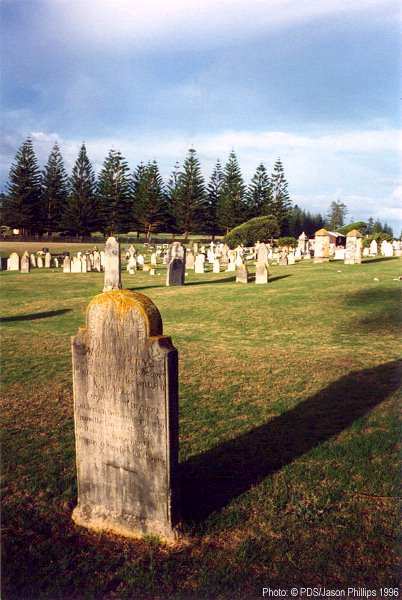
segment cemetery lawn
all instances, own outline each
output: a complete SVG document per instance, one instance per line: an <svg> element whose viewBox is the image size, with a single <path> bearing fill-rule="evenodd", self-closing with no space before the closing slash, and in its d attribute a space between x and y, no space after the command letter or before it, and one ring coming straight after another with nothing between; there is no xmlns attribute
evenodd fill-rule
<svg viewBox="0 0 402 600"><path fill-rule="evenodd" d="M180 354L180 449L183 515L183 540L172 548L152 538L132 541L91 533L74 525L70 518L76 499L70 338L84 322L86 304L102 287L102 274L65 274L55 270L0 274L2 294L3 546L3 599L143 598L262 598L262 587L323 586L334 589L396 587L398 583L398 532L401 500L399 455L401 439L397 410L401 372L401 285L401 259L373 259L360 266L337 263L272 267L269 285L235 284L232 273L189 275L183 288L164 287L164 271L152 278L148 273L123 274L124 286L148 294L162 312L165 335L170 335Z"/></svg>

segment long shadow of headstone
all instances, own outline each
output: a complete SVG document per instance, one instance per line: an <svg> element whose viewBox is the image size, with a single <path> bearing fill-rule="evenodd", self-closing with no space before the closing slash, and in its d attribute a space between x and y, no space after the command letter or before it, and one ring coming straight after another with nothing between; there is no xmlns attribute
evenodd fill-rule
<svg viewBox="0 0 402 600"><path fill-rule="evenodd" d="M186 520L199 521L228 504L231 500L291 462L342 431L383 401L398 388L401 380L402 361L392 361L374 368L351 372L301 403L291 410L240 436L215 447L206 452L190 458L182 466L182 504L183 516Z"/></svg>

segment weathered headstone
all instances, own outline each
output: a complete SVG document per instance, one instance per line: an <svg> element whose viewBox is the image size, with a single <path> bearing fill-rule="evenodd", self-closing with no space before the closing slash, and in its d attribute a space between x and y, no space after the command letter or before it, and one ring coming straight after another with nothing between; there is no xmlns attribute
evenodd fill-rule
<svg viewBox="0 0 402 600"><path fill-rule="evenodd" d="M19 271L20 269L20 259L19 255L15 252L14 252L10 254L10 255L7 262L7 270L12 271Z"/></svg>
<svg viewBox="0 0 402 600"><path fill-rule="evenodd" d="M195 273L198 274L204 273L205 255L203 254L198 254L195 259Z"/></svg>
<svg viewBox="0 0 402 600"><path fill-rule="evenodd" d="M71 261L69 256L68 255L64 257L63 264L63 273L70 273L71 271Z"/></svg>
<svg viewBox="0 0 402 600"><path fill-rule="evenodd" d="M113 237L109 237L106 242L105 246L104 285L103 291L106 292L119 289L122 287L121 276L120 249L120 245L117 239Z"/></svg>
<svg viewBox="0 0 402 600"><path fill-rule="evenodd" d="M220 260L219 258L215 258L213 262L213 273L220 273Z"/></svg>
<svg viewBox="0 0 402 600"><path fill-rule="evenodd" d="M246 265L242 263L243 264L241 264L237 266L236 275L236 282L244 283L248 283L248 270Z"/></svg>
<svg viewBox="0 0 402 600"><path fill-rule="evenodd" d="M47 253L46 251L44 259L44 264L45 268L50 268L51 266L51 255L48 251Z"/></svg>
<svg viewBox="0 0 402 600"><path fill-rule="evenodd" d="M192 270L194 269L195 261L194 255L191 249L186 252L186 260L185 267L187 271L189 269Z"/></svg>
<svg viewBox="0 0 402 600"><path fill-rule="evenodd" d="M268 272L267 263L265 262L257 262L256 265L256 270L255 283L258 284L264 284L268 283Z"/></svg>
<svg viewBox="0 0 402 600"><path fill-rule="evenodd" d="M71 263L71 273L81 273L82 271L82 265L81 258L77 256L76 256L72 258Z"/></svg>
<svg viewBox="0 0 402 600"><path fill-rule="evenodd" d="M178 488L178 376L177 353L169 337L162 336L162 320L157 307L144 295L123 290L115 290L97 295L88 305L86 328L81 328L72 340L75 434L78 484L78 503L73 513L75 523L96 531L108 531L128 537L155 535L170 541L176 540L176 526L179 521Z"/></svg>
<svg viewBox="0 0 402 600"><path fill-rule="evenodd" d="M362 235L358 230L354 229L349 232L346 237L346 243L344 263L347 264L360 264L362 261L362 246L363 242Z"/></svg>
<svg viewBox="0 0 402 600"><path fill-rule="evenodd" d="M43 268L43 260L42 255L38 255L37 258L37 267L39 268Z"/></svg>
<svg viewBox="0 0 402 600"><path fill-rule="evenodd" d="M85 255L80 257L81 263L81 271L82 273L86 273L87 271L87 262L86 257Z"/></svg>
<svg viewBox="0 0 402 600"><path fill-rule="evenodd" d="M168 261L166 283L167 286L178 285L184 285L185 273L185 265L186 249L178 242L173 242L169 248L168 255Z"/></svg>
<svg viewBox="0 0 402 600"><path fill-rule="evenodd" d="M287 256L288 261L288 265L294 265L296 261L295 254L294 252L289 252L289 254Z"/></svg>
<svg viewBox="0 0 402 600"><path fill-rule="evenodd" d="M370 244L369 251L370 249L370 255L372 256L376 256L378 252L378 248L377 241L374 239L373 239Z"/></svg>
<svg viewBox="0 0 402 600"><path fill-rule="evenodd" d="M308 237L303 231L298 238L298 250L300 250L301 254L304 255L308 253Z"/></svg>
<svg viewBox="0 0 402 600"><path fill-rule="evenodd" d="M21 273L29 273L30 271L30 259L29 254L28 252L24 252L21 259Z"/></svg>
<svg viewBox="0 0 402 600"><path fill-rule="evenodd" d="M101 271L101 267L100 254L98 251L94 251L93 256L93 267L95 271L99 272Z"/></svg>
<svg viewBox="0 0 402 600"><path fill-rule="evenodd" d="M137 263L136 259L134 255L130 255L130 256L127 263L127 270L131 275L136 273L137 268Z"/></svg>
<svg viewBox="0 0 402 600"><path fill-rule="evenodd" d="M32 253L31 252L30 259L30 263L33 268L36 268L36 255Z"/></svg>
<svg viewBox="0 0 402 600"><path fill-rule="evenodd" d="M329 261L329 244L330 240L328 232L326 229L322 228L315 233L314 258L314 263L320 263Z"/></svg>
<svg viewBox="0 0 402 600"><path fill-rule="evenodd" d="M54 266L55 268L59 268L59 261L58 257L54 257L53 260Z"/></svg>

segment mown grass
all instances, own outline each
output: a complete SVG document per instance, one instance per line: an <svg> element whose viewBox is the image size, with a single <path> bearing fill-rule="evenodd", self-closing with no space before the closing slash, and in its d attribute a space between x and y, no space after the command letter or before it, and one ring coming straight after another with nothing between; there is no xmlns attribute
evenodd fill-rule
<svg viewBox="0 0 402 600"><path fill-rule="evenodd" d="M397 586L398 580L398 532L400 512L399 463L400 433L397 409L401 371L401 281L402 261L394 259L367 262L361 266L301 264L271 268L272 281L266 286L234 284L232 273L189 275L183 288L165 288L163 271L154 277L144 273L122 274L125 286L148 294L162 313L165 334L170 335L180 354L180 450L183 515L183 541L172 549L151 538L133 542L104 535L95 535L73 525L70 515L76 501L70 353L70 338L83 323L86 304L102 287L102 274L65 274L58 272L2 273L3 481L3 598L261 598L262 587L325 585L332 588Z"/></svg>

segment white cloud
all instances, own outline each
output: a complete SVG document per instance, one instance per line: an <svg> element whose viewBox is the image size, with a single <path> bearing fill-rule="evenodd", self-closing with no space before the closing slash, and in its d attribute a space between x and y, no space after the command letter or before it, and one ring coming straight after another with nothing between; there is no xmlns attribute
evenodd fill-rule
<svg viewBox="0 0 402 600"><path fill-rule="evenodd" d="M278 27L294 24L322 17L326 18L374 10L379 15L395 14L399 7L395 0L301 0L149 0L142 2L131 0L89 0L60 1L48 0L49 10L59 18L63 27L70 35L90 40L94 43L136 46L139 50L168 41L170 45L185 40L191 43L202 44L207 37L209 44L219 45L223 38L229 37L234 40L268 31Z"/></svg>

